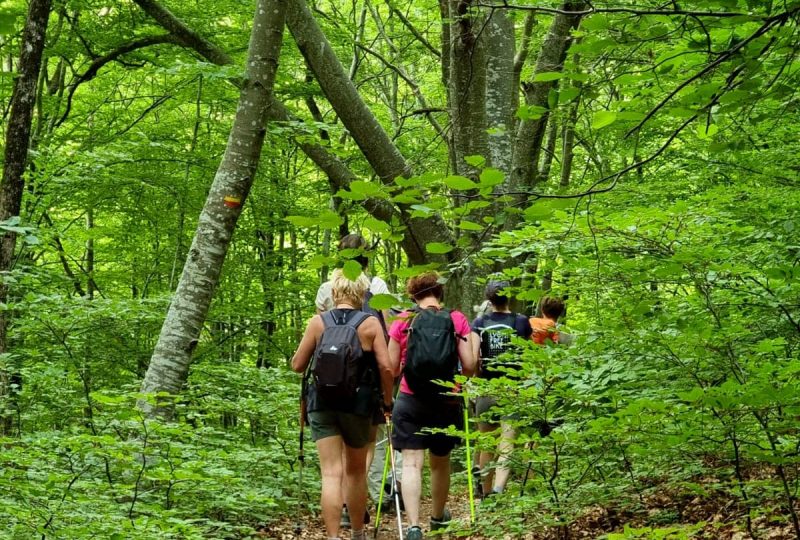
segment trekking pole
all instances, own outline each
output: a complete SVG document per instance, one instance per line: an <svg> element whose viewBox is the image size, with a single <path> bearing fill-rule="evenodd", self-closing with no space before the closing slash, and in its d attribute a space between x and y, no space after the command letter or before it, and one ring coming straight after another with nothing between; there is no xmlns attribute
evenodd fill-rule
<svg viewBox="0 0 800 540"><path fill-rule="evenodd" d="M388 444L385 453L384 464L380 486L380 491L376 514L375 524L374 539L377 539L380 529L380 521L384 492L384 486L385 486L389 468L389 446Z"/></svg>
<svg viewBox="0 0 800 540"><path fill-rule="evenodd" d="M386 414L385 418L387 430L387 449L389 453L392 472L392 477L391 488L394 495L396 510L398 526L399 539L402 540L404 539L402 527L402 519L401 512L400 495L397 484L397 474L393 444L392 445L391 436L392 428L390 415Z"/></svg>
<svg viewBox="0 0 800 540"><path fill-rule="evenodd" d="M467 471L467 476L470 510L470 524L474 523L475 519L475 511L474 492L472 466L470 443L469 423L468 412L468 398L466 393L463 393L465 405L464 406L464 419L465 441L466 449Z"/></svg>

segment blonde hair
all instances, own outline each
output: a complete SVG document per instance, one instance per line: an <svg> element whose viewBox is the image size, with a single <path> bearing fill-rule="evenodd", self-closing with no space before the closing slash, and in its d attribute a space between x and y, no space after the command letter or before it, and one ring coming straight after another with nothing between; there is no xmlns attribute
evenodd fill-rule
<svg viewBox="0 0 800 540"><path fill-rule="evenodd" d="M370 281L363 272L359 276L354 282L345 276L342 269L335 269L331 278L331 292L334 304L345 303L352 305L355 308L362 308L363 300L370 286Z"/></svg>

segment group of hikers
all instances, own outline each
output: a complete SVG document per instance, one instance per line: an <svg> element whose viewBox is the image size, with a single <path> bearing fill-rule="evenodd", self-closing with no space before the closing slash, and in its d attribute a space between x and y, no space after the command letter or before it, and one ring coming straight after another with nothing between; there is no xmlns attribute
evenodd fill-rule
<svg viewBox="0 0 800 540"><path fill-rule="evenodd" d="M368 490L377 501L384 488L386 471L377 482L371 473L369 490L367 479L378 438L386 437L393 471L391 495L395 496L398 517L403 504L408 527L404 531L399 517L400 535L408 540L422 540L420 508L425 450L429 453L431 503L430 532L446 528L452 516L446 507L450 485L450 454L460 439L444 431L448 428L465 429L464 403L454 382L451 389L436 381L454 381L455 374L492 378L509 374L502 360L515 336L542 344L566 339L557 331L556 322L565 310L561 299L544 298L541 304L542 317L531 318L510 311L507 282L490 281L485 290L490 309L471 323L463 313L443 307L444 285L438 273L426 272L408 279L406 291L415 306L393 316L368 306L372 295L389 293L386 283L378 277L367 278L366 239L354 233L341 239L339 249L363 253L355 258L364 270L356 280L349 279L341 268L335 269L330 280L320 286L316 300L317 314L309 322L292 361L292 369L304 375L305 416L318 450L322 480L321 510L328 540L338 540L341 527L350 525L353 540L366 539ZM480 491L485 498L503 491L510 474L509 459L516 433L510 418L498 415L495 397L485 396L476 398L475 411L480 432L501 431L497 451L483 451L478 456ZM494 471L488 468L497 455Z"/></svg>

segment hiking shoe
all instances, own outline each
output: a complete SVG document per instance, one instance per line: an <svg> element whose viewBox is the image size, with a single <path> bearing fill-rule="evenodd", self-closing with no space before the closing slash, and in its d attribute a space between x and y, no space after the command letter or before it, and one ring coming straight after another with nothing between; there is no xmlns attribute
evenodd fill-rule
<svg viewBox="0 0 800 540"><path fill-rule="evenodd" d="M407 529L405 537L406 540L423 540L424 537L421 528L418 526L412 526Z"/></svg>
<svg viewBox="0 0 800 540"><path fill-rule="evenodd" d="M447 528L451 519L451 515L448 509L445 508L441 517L437 519L438 518L431 517L430 522L430 526L431 532L441 530Z"/></svg>
<svg viewBox="0 0 800 540"><path fill-rule="evenodd" d="M340 527L343 528L349 528L351 527L351 523L348 511L346 506L343 506L342 512L340 520Z"/></svg>

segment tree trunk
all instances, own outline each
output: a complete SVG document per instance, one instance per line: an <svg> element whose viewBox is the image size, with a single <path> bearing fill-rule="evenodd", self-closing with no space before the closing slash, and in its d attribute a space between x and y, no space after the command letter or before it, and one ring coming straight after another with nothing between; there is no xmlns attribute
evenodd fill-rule
<svg viewBox="0 0 800 540"><path fill-rule="evenodd" d="M11 110L6 134L3 175L0 187L0 222L20 214L24 184L23 174L27 165L30 140L33 109L36 103L37 87L51 6L51 0L31 0L22 38L18 69L11 100ZM0 274L5 276L12 268L16 243L16 234L7 231L0 241ZM10 321L10 312L4 309L0 314L0 354L8 353L8 329ZM9 373L3 368L0 372L0 406L10 394L11 389ZM12 418L3 414L0 420L0 435L9 435L12 425ZM4 278L0 284L0 302L4 304L8 302L8 287Z"/></svg>
<svg viewBox="0 0 800 540"><path fill-rule="evenodd" d="M549 113L545 113L540 118L521 120L517 131L514 151L511 187L515 190L525 190L534 186L542 143L547 125ZM536 62L535 74L562 71L568 42L573 28L576 28L580 20L580 15L567 15L560 13L555 15ZM548 99L550 91L556 87L558 81L544 81L540 82L529 82L524 85L525 101L526 105L548 109ZM585 2L564 2L560 8L564 11L579 11L584 9Z"/></svg>
<svg viewBox="0 0 800 540"><path fill-rule="evenodd" d="M359 94L307 6L304 0L288 0L287 25L307 63L319 83L324 94L378 177L385 183L392 183L397 176L411 176L411 168L377 120ZM398 205L400 221L409 228L401 242L412 264L430 263L432 258L425 250L425 242L453 243L452 235L442 219L438 217L411 220L404 205ZM444 258L438 257L440 262L446 262Z"/></svg>
<svg viewBox="0 0 800 540"><path fill-rule="evenodd" d="M507 9L497 9L490 14L486 26L486 53L487 61L486 84L486 127L489 131L488 142L489 155L487 156L489 165L509 175L512 162L512 141L513 119L516 108L515 94L518 92L514 74L515 60L515 37L514 22Z"/></svg>
<svg viewBox="0 0 800 540"><path fill-rule="evenodd" d="M249 47L245 77L234 122L223 159L217 171L199 220L196 232L179 283L168 312L141 388L142 392L149 394L163 392L173 395L179 392L186 380L193 350L197 344L219 278L226 253L236 224L256 173L266 131L266 124L278 62L285 20L286 2L282 0L258 0ZM170 416L172 409L169 403L156 403L141 399L139 406L149 416Z"/></svg>
<svg viewBox="0 0 800 540"><path fill-rule="evenodd" d="M488 156L488 149L486 101L487 97L487 72L485 43L480 34L484 26L482 14L477 10L469 8L473 1L459 0L449 0L449 45L450 55L448 89L448 97L455 158L455 173L471 177L477 176L477 169L465 162L465 157L473 155Z"/></svg>

